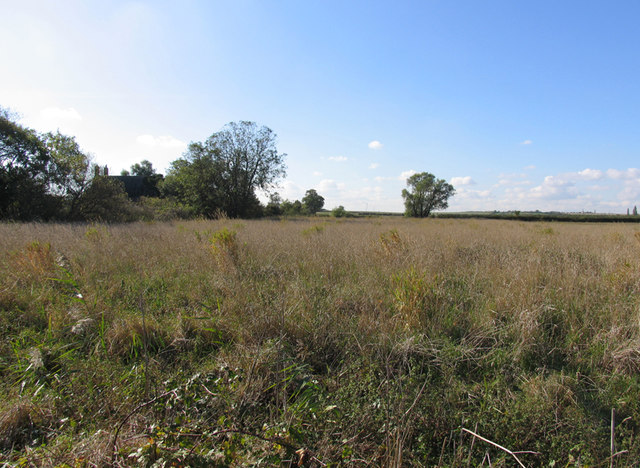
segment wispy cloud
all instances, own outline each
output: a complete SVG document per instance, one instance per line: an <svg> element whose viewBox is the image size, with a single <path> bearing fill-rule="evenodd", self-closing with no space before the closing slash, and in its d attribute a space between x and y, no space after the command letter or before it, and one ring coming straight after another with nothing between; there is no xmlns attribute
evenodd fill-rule
<svg viewBox="0 0 640 468"><path fill-rule="evenodd" d="M51 120L65 120L67 121L72 120L77 121L82 120L82 116L80 114L76 109L71 107L65 109L54 107L48 107L40 111L41 117Z"/></svg>
<svg viewBox="0 0 640 468"><path fill-rule="evenodd" d="M410 170L402 172L399 176L398 179L404 181L410 177L415 174L417 174L417 171L412 169L410 169Z"/></svg>
<svg viewBox="0 0 640 468"><path fill-rule="evenodd" d="M532 170L536 169L536 166L534 165L529 165L524 167L525 170Z"/></svg>
<svg viewBox="0 0 640 468"><path fill-rule="evenodd" d="M183 148L187 146L186 143L172 136L167 135L161 136L155 136L148 134L139 135L136 139L137 143L146 146L154 147L171 148Z"/></svg>
<svg viewBox="0 0 640 468"><path fill-rule="evenodd" d="M323 179L318 183L317 188L319 192L323 193L328 192L329 194L334 193L339 190L343 190L345 187L345 183L338 182L332 179Z"/></svg>
<svg viewBox="0 0 640 468"><path fill-rule="evenodd" d="M328 159L335 162L344 162L348 160L348 158L344 156L332 156L328 158Z"/></svg>
<svg viewBox="0 0 640 468"><path fill-rule="evenodd" d="M369 169L375 169L379 167L379 163L372 163L369 165Z"/></svg>
<svg viewBox="0 0 640 468"><path fill-rule="evenodd" d="M318 171L314 171L313 173L313 177L314 176L318 177L323 175L323 173Z"/></svg>
<svg viewBox="0 0 640 468"><path fill-rule="evenodd" d="M465 176L463 177L453 177L451 180L451 184L455 186L475 185L477 183L470 177L472 176Z"/></svg>
<svg viewBox="0 0 640 468"><path fill-rule="evenodd" d="M625 170L609 169L606 172L607 176L612 179L640 179L640 169L634 168L630 168Z"/></svg>
<svg viewBox="0 0 640 468"><path fill-rule="evenodd" d="M529 145L533 144L533 141L528 139L527 139L523 141L519 144L524 145Z"/></svg>
<svg viewBox="0 0 640 468"><path fill-rule="evenodd" d="M383 145L380 141L374 140L368 144L368 147L373 150L378 150L382 149Z"/></svg>
<svg viewBox="0 0 640 468"><path fill-rule="evenodd" d="M587 168L577 173L579 177L585 180L598 180L603 178L604 177L604 173L600 170L596 170Z"/></svg>

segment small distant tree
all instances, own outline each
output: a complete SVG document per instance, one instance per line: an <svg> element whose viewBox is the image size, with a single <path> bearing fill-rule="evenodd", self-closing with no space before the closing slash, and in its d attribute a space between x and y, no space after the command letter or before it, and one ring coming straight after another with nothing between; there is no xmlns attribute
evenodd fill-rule
<svg viewBox="0 0 640 468"><path fill-rule="evenodd" d="M305 212L312 215L319 211L323 208L324 204L324 197L318 194L315 189L309 189L306 193L302 200L303 208Z"/></svg>
<svg viewBox="0 0 640 468"><path fill-rule="evenodd" d="M302 203L298 200L292 201L286 200L281 204L282 214L290 216L301 215L303 211L303 207Z"/></svg>
<svg viewBox="0 0 640 468"><path fill-rule="evenodd" d="M427 172L413 174L407 180L408 189L403 189L402 194L405 204L405 216L414 217L428 217L433 210L444 209L448 208L448 199L453 195L455 191L454 187L442 179L436 179L434 175Z"/></svg>
<svg viewBox="0 0 640 468"><path fill-rule="evenodd" d="M339 206L335 208L331 211L331 215L334 217L343 217L347 216L347 213L345 209L341 204L340 206Z"/></svg>
<svg viewBox="0 0 640 468"><path fill-rule="evenodd" d="M265 216L278 216L282 214L282 209L281 205L282 203L282 199L278 192L272 193L269 198L269 201L266 206L264 212Z"/></svg>
<svg viewBox="0 0 640 468"><path fill-rule="evenodd" d="M151 162L145 159L138 163L133 164L131 167L130 175L137 176L141 176L148 177L156 175L156 171ZM127 173L122 175L128 175Z"/></svg>

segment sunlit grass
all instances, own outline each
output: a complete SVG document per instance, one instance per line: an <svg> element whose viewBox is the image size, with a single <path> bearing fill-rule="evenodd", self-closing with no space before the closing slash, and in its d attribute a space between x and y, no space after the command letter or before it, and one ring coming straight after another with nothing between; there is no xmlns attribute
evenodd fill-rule
<svg viewBox="0 0 640 468"><path fill-rule="evenodd" d="M0 407L1 453L5 460L44 466L81 463L138 465L156 460L202 466L270 465L288 462L389 465L480 465L488 454L494 464L509 463L509 454L471 439L464 427L515 451L539 452L520 455L527 465L608 463L611 408L616 409L618 463L631 464L640 454L637 438L640 419L640 298L640 233L632 224L578 224L436 219L326 219L273 221L196 221L119 225L0 224L0 369L3 397Z"/></svg>

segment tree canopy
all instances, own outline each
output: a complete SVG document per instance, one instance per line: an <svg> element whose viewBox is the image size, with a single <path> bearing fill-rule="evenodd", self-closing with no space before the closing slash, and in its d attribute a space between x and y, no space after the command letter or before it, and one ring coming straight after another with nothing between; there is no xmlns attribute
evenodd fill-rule
<svg viewBox="0 0 640 468"><path fill-rule="evenodd" d="M136 163L131 166L129 170L121 170L121 176L137 176L150 177L158 174L157 173L151 162L149 160L144 159L140 163Z"/></svg>
<svg viewBox="0 0 640 468"><path fill-rule="evenodd" d="M0 107L0 219L24 220L43 219L95 219L110 220L121 219L126 195L119 184L113 183L106 178L95 184L90 155L82 151L74 137L64 135L59 132L41 134L16 122L15 116Z"/></svg>
<svg viewBox="0 0 640 468"><path fill-rule="evenodd" d="M52 157L45 144L36 132L13 121L9 112L0 108L0 218L23 220L38 218L49 218L51 209L49 205L52 200L48 195L48 188L51 177L51 171Z"/></svg>
<svg viewBox="0 0 640 468"><path fill-rule="evenodd" d="M50 192L63 198L63 213L58 214L64 217L74 219L78 217L77 209L79 200L91 182L93 176L90 156L81 150L74 137L64 135L59 132L53 133L48 133L42 136L52 161L50 176L49 187Z"/></svg>
<svg viewBox="0 0 640 468"><path fill-rule="evenodd" d="M308 189L305 195L302 199L303 208L306 213L310 214L314 214L322 209L324 205L324 197L318 194L315 189Z"/></svg>
<svg viewBox="0 0 640 468"><path fill-rule="evenodd" d="M433 210L444 209L448 208L448 199L453 195L455 191L454 187L442 179L437 179L433 174L426 172L411 175L407 180L407 185L408 189L403 189L402 194L405 205L405 216L414 217L428 217Z"/></svg>
<svg viewBox="0 0 640 468"><path fill-rule="evenodd" d="M203 142L191 143L182 158L172 162L164 184L164 193L175 196L178 200L193 206L199 215L210 217L221 211L230 217L251 217L256 215L260 207L256 194L257 189L267 190L281 177L285 175L284 155L278 152L276 146L276 136L270 128L264 126L260 127L253 122L242 121L229 123L220 131L212 135Z"/></svg>

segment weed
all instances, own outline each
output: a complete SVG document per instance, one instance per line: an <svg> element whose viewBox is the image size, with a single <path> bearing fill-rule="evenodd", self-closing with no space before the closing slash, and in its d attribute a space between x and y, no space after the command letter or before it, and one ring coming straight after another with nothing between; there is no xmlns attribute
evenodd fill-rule
<svg viewBox="0 0 640 468"><path fill-rule="evenodd" d="M320 234L325 231L324 230L324 225L320 224L317 224L303 230L302 232L303 236L310 236L316 234Z"/></svg>
<svg viewBox="0 0 640 468"><path fill-rule="evenodd" d="M381 234L379 238L380 244L383 250L387 255L391 255L405 248L405 244L396 228L388 231Z"/></svg>
<svg viewBox="0 0 640 468"><path fill-rule="evenodd" d="M236 231L229 230L225 227L213 233L210 239L211 249L221 269L226 270L233 269L238 258L238 250L237 235Z"/></svg>

